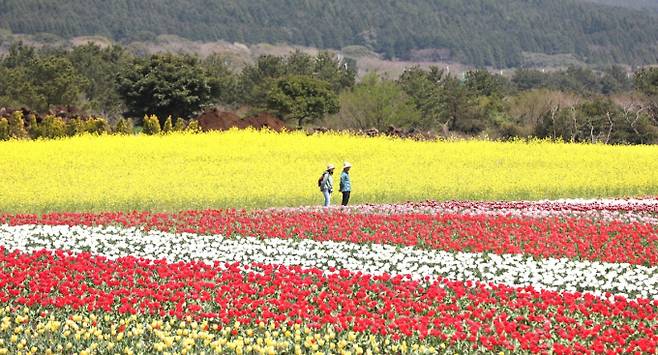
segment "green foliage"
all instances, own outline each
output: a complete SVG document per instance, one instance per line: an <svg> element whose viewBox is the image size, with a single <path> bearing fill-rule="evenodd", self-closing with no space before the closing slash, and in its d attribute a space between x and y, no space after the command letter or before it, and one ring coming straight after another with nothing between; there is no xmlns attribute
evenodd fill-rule
<svg viewBox="0 0 658 355"><path fill-rule="evenodd" d="M441 125L444 130L460 131L471 134L478 133L485 128L485 122L478 107L477 97L474 92L469 90L466 84L451 76L445 74L443 70L433 67L426 71L417 67L413 67L406 70L398 81L405 92L411 97L412 101L433 127Z"/></svg>
<svg viewBox="0 0 658 355"><path fill-rule="evenodd" d="M512 83L506 78L497 74L493 74L486 70L481 69L479 70L474 70L466 72L464 82L467 88L477 96L500 97L506 96L512 93Z"/></svg>
<svg viewBox="0 0 658 355"><path fill-rule="evenodd" d="M80 89L86 80L79 75L68 58L57 54L38 53L32 48L20 44L16 44L10 48L9 54L0 60L0 74L7 83L11 81L12 85L0 85L0 105L4 104L26 106L38 111L44 112L52 106L61 105L77 104L81 92Z"/></svg>
<svg viewBox="0 0 658 355"><path fill-rule="evenodd" d="M573 142L603 143L610 144L653 144L658 143L658 127L652 123L647 115L639 111L633 114L631 118L609 99L598 98L586 101L570 107L557 109L545 113L543 119L537 127L535 135L541 138L550 138Z"/></svg>
<svg viewBox="0 0 658 355"><path fill-rule="evenodd" d="M96 135L106 134L111 132L111 128L109 124L105 118L97 117L92 117L84 120L84 132L92 134L98 134Z"/></svg>
<svg viewBox="0 0 658 355"><path fill-rule="evenodd" d="M653 67L649 68L644 68L637 72L634 79L635 83L635 87L646 95L651 96L658 96L658 67Z"/></svg>
<svg viewBox="0 0 658 355"><path fill-rule="evenodd" d="M9 119L9 136L13 138L22 139L28 137L28 133L25 128L24 121L24 116L22 111L14 111Z"/></svg>
<svg viewBox="0 0 658 355"><path fill-rule="evenodd" d="M233 105L241 101L240 82L239 75L234 72L229 66L229 60L221 55L215 54L209 56L201 63L209 78L209 83L211 90L211 95L218 103L226 105Z"/></svg>
<svg viewBox="0 0 658 355"><path fill-rule="evenodd" d="M382 131L390 126L406 128L410 127L429 128L427 124L422 121L422 115L416 108L407 94L394 81L381 79L376 73L370 73L350 91L343 92L340 97L341 110L336 117L341 127L364 130L372 127Z"/></svg>
<svg viewBox="0 0 658 355"><path fill-rule="evenodd" d="M626 7L640 9L649 9L658 10L658 2L651 0L580 0L585 1L603 4L622 7Z"/></svg>
<svg viewBox="0 0 658 355"><path fill-rule="evenodd" d="M66 123L66 128L65 126L67 136L72 136L79 135L85 133L86 128L86 124L85 123L82 119L76 118L71 118L73 119L69 119Z"/></svg>
<svg viewBox="0 0 658 355"><path fill-rule="evenodd" d="M86 99L85 106L91 113L109 117L115 117L121 114L124 108L115 83L115 76L127 63L129 56L123 48L118 46L111 46L106 48L102 48L93 44L85 44L87 45L77 46L70 51L66 53L78 74L84 78L83 85L81 85L81 90Z"/></svg>
<svg viewBox="0 0 658 355"><path fill-rule="evenodd" d="M161 34L173 34L194 40L223 40L246 43L288 43L325 48L340 48L351 45L363 45L389 57L407 58L418 57L422 60L447 59L483 66L512 67L521 63L523 53L572 53L575 57L594 63L650 64L658 61L656 46L658 35L655 12L602 6L583 1L563 0L541 1L511 0L409 0L402 2L375 0L352 1L342 0L313 0L292 2L285 0L254 0L234 1L172 0L129 2L90 0L7 0L0 3L0 24L16 33L36 33L51 32L64 37L94 34L107 36L119 41L150 40ZM631 0L650 4L652 0ZM45 8L49 16L42 16ZM618 2L622 0L596 0ZM418 49L426 49L426 55Z"/></svg>
<svg viewBox="0 0 658 355"><path fill-rule="evenodd" d="M168 54L154 55L148 58L136 58L125 68L120 72L117 79L118 91L128 108L127 115L131 117L139 117L149 114L154 114L163 119L169 115L173 115L181 117L192 117L203 107L211 102L211 88L208 77L195 57L185 55L179 56Z"/></svg>
<svg viewBox="0 0 658 355"><path fill-rule="evenodd" d="M114 131L115 134L128 135L134 134L133 133L133 122L131 118L125 118L121 117L117 122Z"/></svg>
<svg viewBox="0 0 658 355"><path fill-rule="evenodd" d="M293 120L301 127L305 120L313 120L321 118L326 114L331 114L339 112L339 104L337 96L326 82L316 79L310 76L296 75L292 75L277 80L267 95L267 108L276 113L281 117Z"/></svg>
<svg viewBox="0 0 658 355"><path fill-rule="evenodd" d="M35 139L41 136L41 132L35 115L33 114L29 114L28 119L29 123L28 132L30 138Z"/></svg>
<svg viewBox="0 0 658 355"><path fill-rule="evenodd" d="M169 133L173 132L173 128L172 117L170 116L168 116L163 126L162 132L165 133Z"/></svg>
<svg viewBox="0 0 658 355"><path fill-rule="evenodd" d="M66 136L66 125L63 119L59 117L52 115L46 115L45 117L39 126L39 132L41 137L51 139L57 138L61 138Z"/></svg>
<svg viewBox="0 0 658 355"><path fill-rule="evenodd" d="M335 55L328 52L322 52L314 57L300 51L296 51L286 58L268 55L259 57L256 63L243 69L240 79L244 102L254 106L263 108L267 107L268 94L277 81L288 76L307 76L327 83L333 92L338 93L353 86L356 79L356 69L354 63L340 59Z"/></svg>
<svg viewBox="0 0 658 355"><path fill-rule="evenodd" d="M146 134L147 135L153 135L158 134L161 132L161 128L159 120L157 116L153 115L149 116L145 116L143 122L143 128L142 133Z"/></svg>
<svg viewBox="0 0 658 355"><path fill-rule="evenodd" d="M604 95L608 95L625 91L630 90L632 84L625 70L618 66L610 66L599 72L594 72L591 68L575 67L570 67L566 70L545 73L538 70L528 69L519 69L515 71L512 80L517 89L522 91L542 88L576 93L581 94L594 94L599 93Z"/></svg>
<svg viewBox="0 0 658 355"><path fill-rule="evenodd" d="M52 56L39 57L30 62L26 69L26 74L33 86L37 96L42 99L41 103L35 103L30 106L39 111L46 111L49 107L59 105L75 105L78 101L84 80L76 71L69 59L64 57L54 55Z"/></svg>
<svg viewBox="0 0 658 355"><path fill-rule="evenodd" d="M186 125L185 120L179 117L178 117L174 126L174 131L179 132L185 131Z"/></svg>
<svg viewBox="0 0 658 355"><path fill-rule="evenodd" d="M0 67L0 75L5 83L13 83L10 85L0 85L0 106L9 107L19 107L23 106L33 108L48 106L45 100L37 91L37 87L27 73L27 69L23 67L13 68L4 68Z"/></svg>
<svg viewBox="0 0 658 355"><path fill-rule="evenodd" d="M0 117L0 139L1 141L8 140L10 137L9 121L4 117Z"/></svg>
<svg viewBox="0 0 658 355"><path fill-rule="evenodd" d="M201 131L198 120L192 119L189 123L186 129L186 131L194 133L197 133Z"/></svg>

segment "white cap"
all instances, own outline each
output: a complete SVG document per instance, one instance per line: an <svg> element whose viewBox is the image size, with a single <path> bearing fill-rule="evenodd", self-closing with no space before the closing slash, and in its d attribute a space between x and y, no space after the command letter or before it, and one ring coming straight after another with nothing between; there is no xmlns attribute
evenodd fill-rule
<svg viewBox="0 0 658 355"><path fill-rule="evenodd" d="M333 164L328 164L327 166L327 170L333 170L335 168Z"/></svg>
<svg viewBox="0 0 658 355"><path fill-rule="evenodd" d="M352 164L348 162L344 162L343 168L348 168L352 167Z"/></svg>

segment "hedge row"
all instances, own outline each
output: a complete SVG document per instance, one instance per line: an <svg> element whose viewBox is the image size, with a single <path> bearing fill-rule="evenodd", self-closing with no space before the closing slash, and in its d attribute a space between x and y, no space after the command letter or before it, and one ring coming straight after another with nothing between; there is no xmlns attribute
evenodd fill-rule
<svg viewBox="0 0 658 355"><path fill-rule="evenodd" d="M36 116L31 114L27 118L27 123L22 111L15 111L8 117L0 117L0 140L19 139L53 139L85 134L135 134L133 122L131 118L120 118L113 127L106 119L101 117L92 117L84 119L77 118L67 119L52 115L46 115L39 123ZM162 134L177 131L184 131L199 132L199 123L195 120L191 120L188 125L184 119L178 118L174 124L172 118L169 116L162 127L156 115L144 116L144 124L141 133L149 135Z"/></svg>

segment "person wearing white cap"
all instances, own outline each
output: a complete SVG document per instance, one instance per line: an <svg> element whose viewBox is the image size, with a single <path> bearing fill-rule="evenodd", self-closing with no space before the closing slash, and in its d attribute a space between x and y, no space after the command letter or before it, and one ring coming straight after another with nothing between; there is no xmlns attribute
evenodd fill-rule
<svg viewBox="0 0 658 355"><path fill-rule="evenodd" d="M343 169L340 179L340 190L342 193L342 206L347 206L350 198L351 192L351 184L349 172L352 165L348 162L344 162Z"/></svg>
<svg viewBox="0 0 658 355"><path fill-rule="evenodd" d="M324 198L324 207L328 207L330 204L331 193L333 192L333 173L335 168L333 164L328 164L326 171L322 175L318 182L320 189L323 194Z"/></svg>

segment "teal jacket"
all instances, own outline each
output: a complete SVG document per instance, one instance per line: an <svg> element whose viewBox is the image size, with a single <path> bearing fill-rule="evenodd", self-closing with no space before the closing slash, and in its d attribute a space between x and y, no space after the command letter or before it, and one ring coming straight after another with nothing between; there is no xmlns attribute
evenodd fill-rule
<svg viewBox="0 0 658 355"><path fill-rule="evenodd" d="M343 171L340 178L340 191L343 192L351 192L351 183L349 173Z"/></svg>

